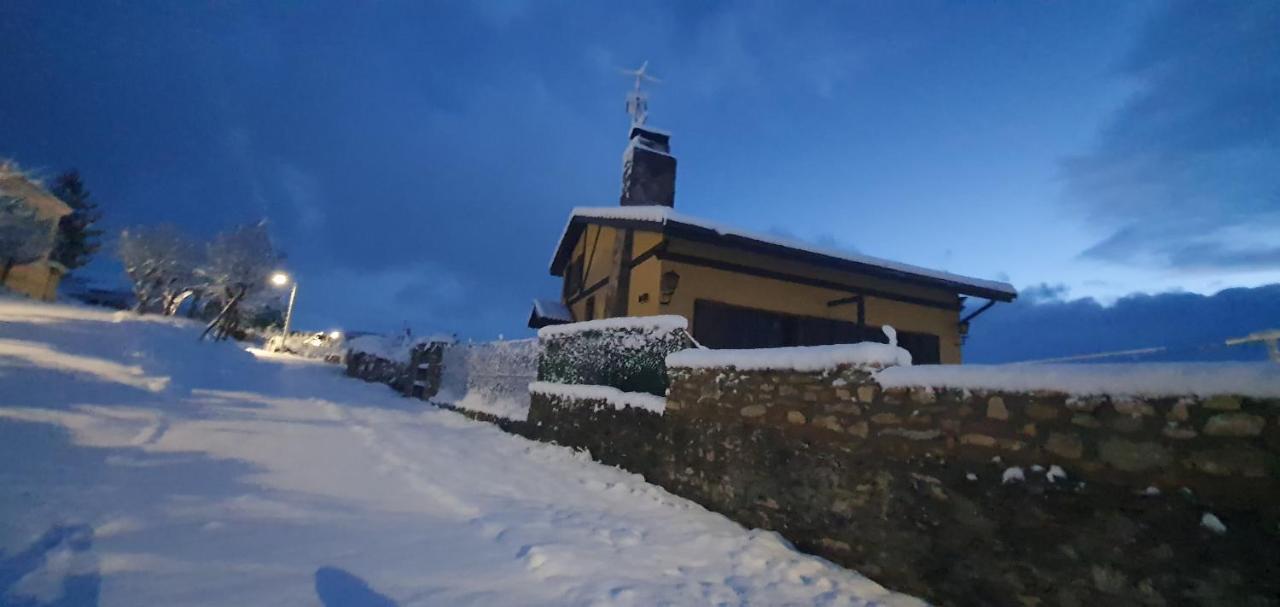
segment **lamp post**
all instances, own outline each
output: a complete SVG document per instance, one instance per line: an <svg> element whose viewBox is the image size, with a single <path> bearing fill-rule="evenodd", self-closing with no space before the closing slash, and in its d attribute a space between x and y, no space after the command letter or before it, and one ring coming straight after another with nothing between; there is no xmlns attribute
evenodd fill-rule
<svg viewBox="0 0 1280 607"><path fill-rule="evenodd" d="M292 283L283 329L283 338L286 343L289 335L293 311L298 287L296 280L291 280L290 276L283 272L276 272L270 278L273 285L280 287Z"/></svg>

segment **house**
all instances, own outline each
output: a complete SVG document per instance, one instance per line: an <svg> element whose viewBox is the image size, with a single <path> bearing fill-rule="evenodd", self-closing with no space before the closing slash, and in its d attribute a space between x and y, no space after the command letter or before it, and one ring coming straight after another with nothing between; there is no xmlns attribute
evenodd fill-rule
<svg viewBox="0 0 1280 607"><path fill-rule="evenodd" d="M37 183L8 163L0 165L0 195L16 199L33 210L36 217L47 222L51 233L46 248L32 261L13 265L4 276L2 283L7 289L35 298L46 300L55 299L59 282L66 271L65 267L50 258L57 240L58 226L61 218L72 213L72 209L64 202L51 194Z"/></svg>
<svg viewBox="0 0 1280 607"><path fill-rule="evenodd" d="M551 275L564 278L560 301L536 301L528 323L532 327L609 317L672 314L687 317L695 340L710 348L757 348L886 340L882 326L895 327L899 344L911 352L915 363L958 363L970 320L996 302L1011 302L1018 294L1009 284L957 275L844 251L825 249L772 236L756 234L674 211L675 158L670 154L670 134L643 125L634 121L624 156L623 189L619 207L574 208L558 241L550 266ZM962 317L965 299L971 297L988 300L974 312Z"/></svg>

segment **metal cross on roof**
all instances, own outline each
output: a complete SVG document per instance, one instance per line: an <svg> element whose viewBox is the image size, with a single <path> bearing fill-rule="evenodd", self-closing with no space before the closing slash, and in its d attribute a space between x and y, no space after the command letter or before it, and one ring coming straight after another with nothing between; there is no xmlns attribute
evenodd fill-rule
<svg viewBox="0 0 1280 607"><path fill-rule="evenodd" d="M634 88L628 93L626 106L628 114L632 117L632 126L638 126L643 125L647 118L647 95L641 88L644 81L658 83L662 81L647 72L648 64L647 59L640 67L633 70L626 69L620 70L623 74L634 78Z"/></svg>

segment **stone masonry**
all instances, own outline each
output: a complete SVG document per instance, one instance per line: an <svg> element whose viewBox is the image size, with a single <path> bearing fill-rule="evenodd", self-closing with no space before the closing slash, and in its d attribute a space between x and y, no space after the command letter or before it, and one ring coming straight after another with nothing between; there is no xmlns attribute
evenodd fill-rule
<svg viewBox="0 0 1280 607"><path fill-rule="evenodd" d="M673 368L665 415L534 393L528 421L509 429L534 438L588 449L598 461L623 467L748 526L776 530L801 548L855 569L889 587L948 605L1280 605L1280 402L1240 397L1137 399L1113 397L1073 398L1057 393L974 392L925 388L883 390L868 369L844 366L817 372ZM1229 528L1221 535L1200 523L1209 512Z"/></svg>

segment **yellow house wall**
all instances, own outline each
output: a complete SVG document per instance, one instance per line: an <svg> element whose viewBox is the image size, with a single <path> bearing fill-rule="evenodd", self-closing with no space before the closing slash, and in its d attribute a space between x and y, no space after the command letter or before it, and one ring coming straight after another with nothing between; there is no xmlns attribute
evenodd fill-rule
<svg viewBox="0 0 1280 607"><path fill-rule="evenodd" d="M72 211L67 205L24 176L13 174L7 174L0 178L0 191L19 198L35 211L36 216L49 222L49 228L53 238L51 242L56 241L59 219ZM31 297L50 301L56 298L56 291L62 275L62 271L50 265L49 260L50 251L46 251L41 259L31 263L13 267L4 281L4 286L11 290Z"/></svg>
<svg viewBox="0 0 1280 607"><path fill-rule="evenodd" d="M947 290L816 267L812 265L739 250L677 239L667 239L667 251L847 285L846 290L820 287L651 257L632 268L627 314L633 316L677 314L694 321L694 301L701 299L782 313L850 321L856 321L857 304L828 307L826 302L846 297L858 289L876 290L949 304L956 303L956 294ZM940 359L945 363L961 362L960 339L958 331L959 311L912 304L868 295L865 304L866 323L878 326L887 324L904 331L929 333L939 336ZM590 265L583 283L584 288L608 277L612 266L614 248L621 239L617 228L588 225L575 245L573 260L581 256ZM631 255L634 259L663 241L661 233L635 230ZM679 285L669 304L661 304L659 286L662 274L673 270L680 275ZM594 292L594 318L606 317L608 295L613 284ZM576 320L587 319L587 298L580 298L569 306ZM639 301L647 293L647 302Z"/></svg>
<svg viewBox="0 0 1280 607"><path fill-rule="evenodd" d="M667 260L663 260L656 276L671 270L680 274L679 285L669 304L659 306L659 313L683 315L694 323L694 303L698 298L775 312L849 321L856 321L857 304L829 307L826 302L850 296L850 291L819 287ZM801 264L720 248L672 240L670 250L764 269L848 284L852 288L863 287L944 302L955 302L955 295L944 290L921 287L805 266ZM959 363L961 358L958 328L959 312L867 296L865 310L867 324L880 326L888 324L905 331L922 332L939 336L940 359L945 363ZM658 277L648 278L656 293ZM633 291L637 290L637 279L633 277Z"/></svg>
<svg viewBox="0 0 1280 607"><path fill-rule="evenodd" d="M35 298L50 301L56 298L56 291L62 274L44 261L37 262L13 267L4 282L4 286L10 290Z"/></svg>

